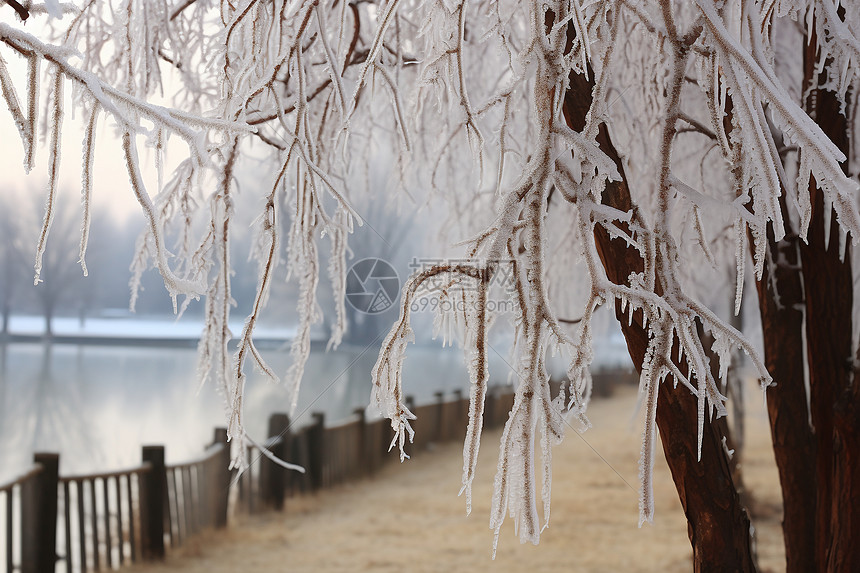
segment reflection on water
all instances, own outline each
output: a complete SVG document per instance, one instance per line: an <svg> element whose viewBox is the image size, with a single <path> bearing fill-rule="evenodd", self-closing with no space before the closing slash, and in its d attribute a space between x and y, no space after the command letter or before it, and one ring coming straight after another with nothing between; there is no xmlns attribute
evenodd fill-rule
<svg viewBox="0 0 860 573"><path fill-rule="evenodd" d="M212 438L213 427L225 425L223 402L212 386L196 387L196 350L189 348L161 348L35 343L0 343L0 482L28 468L34 451L60 452L62 474L98 471L138 464L142 444L165 444L168 462L176 462L196 456ZM308 361L294 421L299 426L309 422L311 411L324 412L329 423L348 417L355 408L367 406L370 395L370 371L377 357L377 348L344 348L331 352L313 352ZM404 369L405 392L414 396L419 404L433 399L434 392L469 388L461 351L452 348L441 352L438 347L409 347ZM288 389L249 372L245 405L245 423L253 438L263 438L269 414L287 409ZM289 351L267 352L267 359L276 372L286 372L289 362ZM505 380L509 367L496 355L490 368Z"/></svg>

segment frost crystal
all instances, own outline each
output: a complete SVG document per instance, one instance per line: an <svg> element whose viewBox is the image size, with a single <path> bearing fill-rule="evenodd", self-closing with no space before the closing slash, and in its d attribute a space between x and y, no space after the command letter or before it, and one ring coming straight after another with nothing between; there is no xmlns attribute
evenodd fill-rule
<svg viewBox="0 0 860 573"><path fill-rule="evenodd" d="M413 337L410 305L425 282L439 278L452 288L439 296L462 297L463 309L438 318L434 327L446 343L459 336L469 370L470 402L461 481L468 511L480 444L484 404L491 377L488 362L494 280L505 274L514 304L512 360L515 399L500 444L490 524L496 536L509 515L521 540L536 543L549 518L552 449L570 422L587 429L596 312L611 302L629 329L645 336L639 394L645 417L640 463L640 523L652 521L657 401L663 383L696 396L699 451L707 419L726 414L726 399L711 372L709 353L719 361L719 378L725 380L733 351L748 353L764 386L771 380L753 346L717 312L693 295L712 269L734 268L734 313L740 312L748 248L759 279L768 261L768 231L779 241L795 221L804 238L811 219L810 180L837 214L840 256L860 237L857 182L843 173L844 156L803 109L780 77L773 22L793 17L816 42L817 68L845 107L860 66L860 8L854 3L814 0L790 2L713 2L446 0L439 2L319 2L315 0L51 2L24 7L22 17L52 17L42 29L0 21L0 90L21 141L25 171L34 168L38 130L44 125L48 148L46 208L33 266L38 283L58 192L66 92L85 111L81 187L83 218L79 255L84 274L94 182L93 165L100 146L95 126L108 124L120 136L131 192L147 220L132 266L132 308L143 271L156 266L177 312L203 296L206 322L199 346L199 378L221 391L236 453L253 441L244 429L243 402L249 363L271 381L279 378L254 344L255 331L281 268L298 289L297 328L286 378L294 409L311 342L311 325L319 319L320 237L330 241L327 272L337 302L329 346L338 346L348 326L343 302L349 233L362 221L357 209L362 180L368 188L371 156L390 162L396 183L410 200L447 204L449 239L466 248L465 256L418 271L404 283L399 318L385 338L372 375L374 402L391 421L393 446L403 460L415 416L404 404L402 365ZM260 205L253 256L258 263L257 292L240 334L228 329L233 306L230 256L237 200ZM551 396L546 360L551 351L571 358L560 394ZM613 256L624 257L622 277L608 272ZM543 482L536 483L535 442L540 445ZM26 71L17 77L10 58L21 58ZM152 152L149 166L138 150L142 141ZM228 349L235 333L239 343L231 360ZM250 170L258 179L238 189ZM715 340L709 349L703 342L703 331Z"/></svg>

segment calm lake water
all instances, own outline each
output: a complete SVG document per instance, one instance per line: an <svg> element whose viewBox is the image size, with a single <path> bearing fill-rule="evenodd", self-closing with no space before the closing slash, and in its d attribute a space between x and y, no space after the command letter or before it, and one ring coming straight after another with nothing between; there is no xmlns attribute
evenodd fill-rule
<svg viewBox="0 0 860 573"><path fill-rule="evenodd" d="M55 334L70 337L151 336L150 330L185 339L163 347L151 346L26 342L0 343L0 483L28 469L34 452L59 452L62 475L102 471L137 465L143 444L164 444L169 464L192 459L212 440L214 428L226 426L223 401L212 385L197 387L197 350L186 343L200 332L199 325L139 321L91 320L84 327L72 319L55 320ZM312 412L324 412L328 426L348 418L356 408L367 408L370 398L370 372L377 358L378 347L342 346L336 351L313 350L306 367L294 420L296 428L310 423ZM461 348L440 348L439 342L409 346L403 374L405 394L414 396L417 405L433 401L435 392L444 391L448 398L458 388L468 395L468 376ZM265 440L269 414L288 411L289 398L287 385L270 383L248 366L245 405L245 423L252 439ZM608 331L595 340L593 369L618 368L630 364L620 332ZM511 378L508 353L509 340L503 337L491 340L489 363L492 384L507 383ZM291 363L288 348L261 351L278 376L283 376ZM12 333L40 334L42 325L38 319L13 317ZM562 377L566 364L559 359L549 362L550 371ZM275 339L289 338L291 330L268 332ZM375 407L368 408L368 418L377 415Z"/></svg>
<svg viewBox="0 0 860 573"><path fill-rule="evenodd" d="M225 426L223 401L212 386L197 387L195 348L171 348L32 343L0 343L0 483L28 468L34 451L60 452L61 474L97 471L134 465L139 462L141 445L164 443L169 464L196 457L211 440L215 426ZM350 416L354 409L368 406L370 395L370 372L377 357L377 348L342 348L333 352L313 351L307 365L294 421L299 426L310 423L311 412L325 412L327 425ZM404 370L405 390L421 404L434 399L434 392L469 388L462 350L415 346L409 348ZM264 440L269 415L289 408L287 386L265 381L250 370L245 403L245 421L252 438ZM287 349L263 353L278 374L283 375L291 362ZM501 357L495 356L490 369L505 379L509 370Z"/></svg>

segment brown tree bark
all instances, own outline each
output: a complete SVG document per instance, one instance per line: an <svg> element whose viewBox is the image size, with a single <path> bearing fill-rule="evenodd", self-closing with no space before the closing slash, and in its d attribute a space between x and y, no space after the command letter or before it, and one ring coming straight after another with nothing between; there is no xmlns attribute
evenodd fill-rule
<svg viewBox="0 0 860 573"><path fill-rule="evenodd" d="M816 483L815 468L811 460L815 460L815 440L813 430L809 423L809 403L806 392L804 363L805 349L803 337L805 328L803 308L805 303L798 237L792 228L783 189L780 205L787 236L776 243L771 224L767 228L768 250L771 265L765 265L761 280L756 283L762 327L765 364L775 383L767 389L767 408L775 459L779 474L783 504L783 539L785 548L787 573L803 573L815 570L815 549ZM732 130L732 100L728 96L723 126L727 133ZM755 256L755 247L751 239L749 245L751 255Z"/></svg>
<svg viewBox="0 0 860 573"><path fill-rule="evenodd" d="M828 550L827 571L860 571L860 544L856 538L860 529L860 383L857 378L860 374L855 368L852 382L839 389L835 396L836 402L833 413L833 476L831 508L831 536Z"/></svg>
<svg viewBox="0 0 860 573"><path fill-rule="evenodd" d="M664 450L688 523L688 532L693 549L693 562L695 572L716 571L756 571L750 541L750 522L735 490L727 458L722 446L722 436L716 425L706 421L702 447L701 462L697 460L696 399L684 389L674 389L671 377L660 386L658 394L657 423ZM598 227L595 231L598 252L609 279L617 284L624 284L631 272L640 272L644 264L639 252L620 239L612 239L604 229ZM593 84L582 75L571 74L569 88L565 95L563 110L568 125L579 132L583 127L586 115L591 105ZM603 194L603 203L627 212L633 207L622 164L605 125L601 125L598 139L601 149L615 162L623 181L609 183ZM648 332L643 328L641 311L634 314L634 321L629 325L616 302L616 313L627 341L629 353L638 370L641 366L648 342ZM594 77L590 70L588 78Z"/></svg>
<svg viewBox="0 0 860 573"><path fill-rule="evenodd" d="M857 510L847 505L850 499L840 499L834 488L834 467L843 451L837 452L837 435L834 416L836 406L850 388L851 348L851 320L853 287L849 262L840 263L838 256L838 239L835 218L831 226L830 249L824 249L823 194L817 189L810 189L813 201L813 216L808 235L808 244L800 247L806 298L806 334L811 403L811 415L815 433L817 454L815 464L817 493L816 521L816 558L820 571L859 571L860 566L845 569L831 567L831 560L842 561L834 553L858 552L850 534L850 522L841 522Z"/></svg>
<svg viewBox="0 0 860 573"><path fill-rule="evenodd" d="M774 381L767 391L766 398L774 453L780 479L784 511L783 528L787 573L805 573L815 570L815 552L814 548L816 503L815 494L815 443L809 419L804 373L803 308L804 303L797 237L791 236L777 243L773 239L772 229L768 228L769 250L774 266L765 265L761 281L756 282L763 335L765 364Z"/></svg>
<svg viewBox="0 0 860 573"><path fill-rule="evenodd" d="M811 415L815 433L817 454L815 467L817 492L815 551L818 571L860 571L860 546L854 538L856 529L860 526L860 453L858 449L860 394L853 380L852 325L853 283L849 252L842 261L839 255L839 235L835 213L824 201L823 193L812 178L809 183L812 213L806 244L800 246L806 304L806 332L811 402ZM848 156L849 144L847 118L840 113L840 105L834 92L816 87L827 83L826 71L816 75L816 40L814 32L804 51L804 88L812 87L804 104L807 111L832 141Z"/></svg>

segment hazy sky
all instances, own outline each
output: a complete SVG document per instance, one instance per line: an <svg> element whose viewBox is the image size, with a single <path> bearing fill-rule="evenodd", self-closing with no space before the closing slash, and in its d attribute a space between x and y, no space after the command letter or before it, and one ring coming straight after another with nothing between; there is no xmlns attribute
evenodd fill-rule
<svg viewBox="0 0 860 573"><path fill-rule="evenodd" d="M95 207L108 211L123 219L132 214L142 218L139 207L130 187L120 140L115 133L115 123L103 112L99 117L94 169L93 203ZM27 176L23 166L23 147L18 132L4 103L0 112L0 170L3 175L0 193L40 192L43 196L47 188L47 169L49 154L46 144L50 137L44 130L46 92L45 74L50 67L45 63L41 66L40 121L40 142L33 171ZM79 201L81 186L82 145L84 137L83 123L85 119L72 103L72 82L68 79L64 82L65 108L62 137L60 192L75 194L75 202ZM0 50L10 72L21 104L26 105L26 67L24 59L12 50ZM137 142L149 194L153 196L157 193L155 173L152 158L142 138ZM45 37L40 26L44 20L44 15L41 20L37 17L30 18L24 30L39 37ZM165 177L169 177L172 167L170 163L165 170Z"/></svg>
<svg viewBox="0 0 860 573"><path fill-rule="evenodd" d="M93 204L122 218L140 210L128 183L129 179L124 163L120 140L115 136L112 122L100 115L94 165ZM47 169L49 153L43 136L37 151L34 168L29 175L25 173L23 162L23 147L16 128L9 113L4 109L0 116L0 172L4 173L0 193L22 193L36 192L44 196L47 190ZM81 186L82 145L84 134L81 124L81 114L71 106L71 96L67 94L67 104L62 133L60 192L74 194L75 202L79 201ZM16 86L19 92L19 98L23 98L25 93L25 81ZM153 169L148 169L149 180L153 177ZM13 76L16 80L22 77L13 71ZM153 184L149 190L154 195L155 189Z"/></svg>

